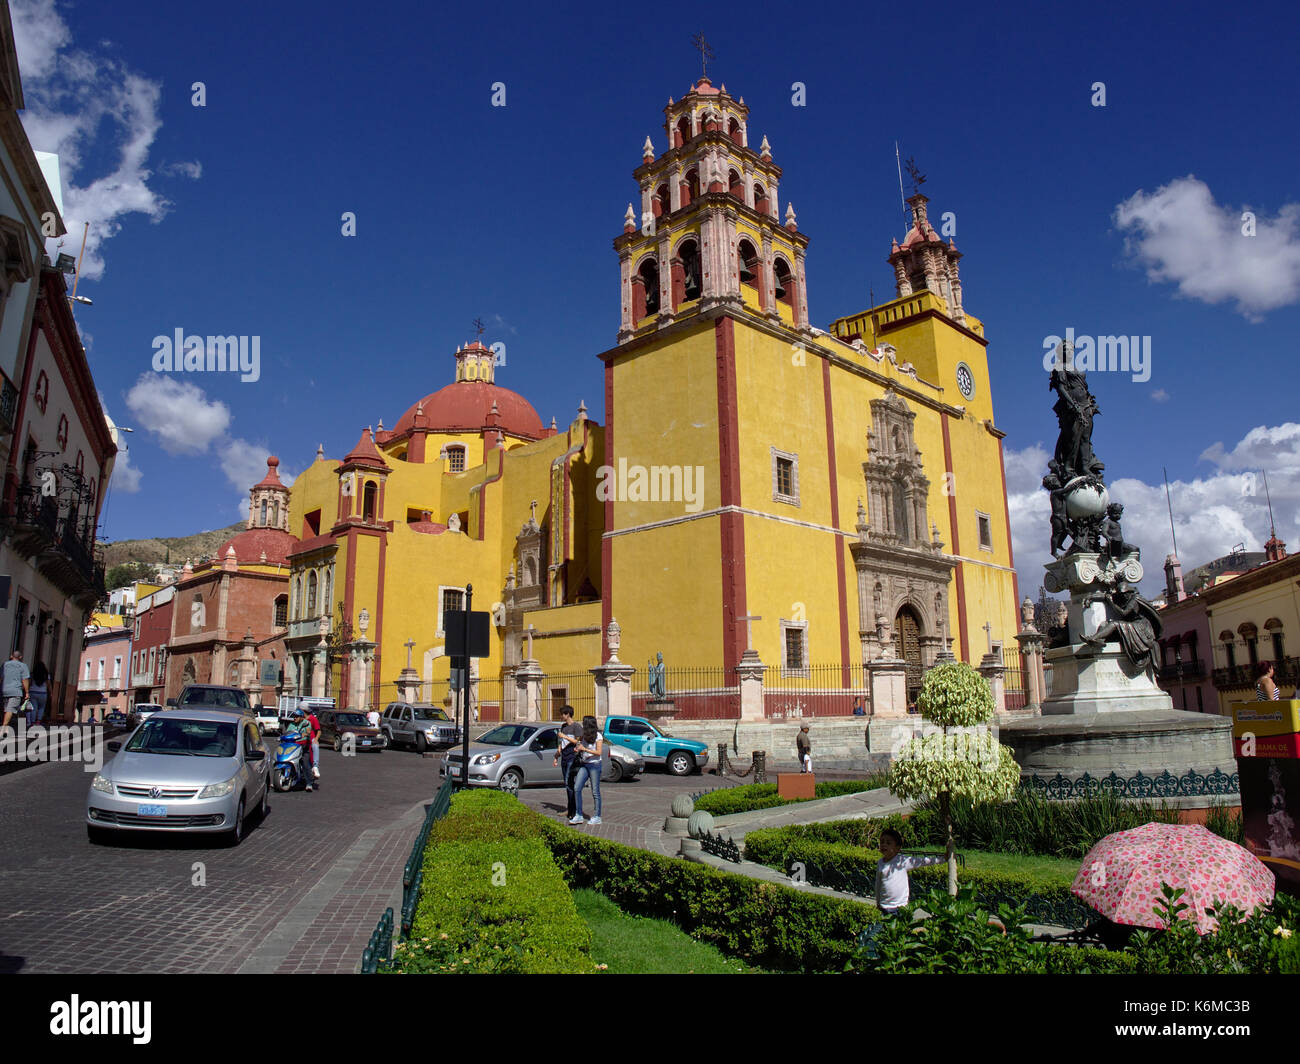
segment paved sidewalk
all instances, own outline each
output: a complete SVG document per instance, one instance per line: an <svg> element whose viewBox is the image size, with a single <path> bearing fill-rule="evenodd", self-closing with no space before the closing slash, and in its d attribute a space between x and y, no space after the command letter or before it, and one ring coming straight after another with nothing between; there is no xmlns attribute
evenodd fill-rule
<svg viewBox="0 0 1300 1064"><path fill-rule="evenodd" d="M893 814L911 812L912 804L897 798L884 787L825 799L819 799L766 809L714 817L715 829L724 829L733 841L740 842L748 832L763 828L827 822L835 820L879 818Z"/></svg>

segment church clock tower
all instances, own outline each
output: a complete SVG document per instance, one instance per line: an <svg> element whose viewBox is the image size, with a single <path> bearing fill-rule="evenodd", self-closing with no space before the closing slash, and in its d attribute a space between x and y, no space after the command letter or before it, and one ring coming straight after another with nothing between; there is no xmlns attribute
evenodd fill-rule
<svg viewBox="0 0 1300 1064"><path fill-rule="evenodd" d="M765 136L757 152L749 145L748 108L702 76L679 102L670 99L665 111L666 150L656 158L649 136L643 147L643 164L634 172L641 191L639 210L629 203L622 235L614 241L621 265L621 343L720 305L751 311L806 331L808 322L805 270L806 237L798 232L793 208L787 206L784 225L779 212L780 167L775 165Z"/></svg>

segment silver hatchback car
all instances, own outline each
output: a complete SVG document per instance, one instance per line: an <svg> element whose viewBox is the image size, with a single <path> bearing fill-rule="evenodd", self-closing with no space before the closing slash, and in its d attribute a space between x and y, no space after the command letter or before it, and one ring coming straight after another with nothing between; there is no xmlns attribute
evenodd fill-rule
<svg viewBox="0 0 1300 1064"><path fill-rule="evenodd" d="M124 743L110 742L107 749L116 754L93 779L86 803L86 825L91 842L102 842L110 829L224 833L231 844L238 844L244 836L246 815L256 811L260 820L269 810L269 763L255 722L238 710L171 710L151 715Z"/></svg>
<svg viewBox="0 0 1300 1064"><path fill-rule="evenodd" d="M526 785L563 785L561 767L553 764L558 746L558 724L550 722L520 722L501 725L489 731L469 746L469 782L471 786L494 787L513 794ZM602 777L605 783L631 779L644 770L645 761L628 748L605 742ZM448 750L439 767L440 776L445 777L450 772L460 777L462 758L461 748Z"/></svg>

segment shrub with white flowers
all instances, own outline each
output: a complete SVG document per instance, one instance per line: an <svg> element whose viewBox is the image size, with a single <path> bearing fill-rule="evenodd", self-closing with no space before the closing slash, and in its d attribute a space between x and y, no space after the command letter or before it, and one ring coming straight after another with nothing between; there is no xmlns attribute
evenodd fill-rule
<svg viewBox="0 0 1300 1064"><path fill-rule="evenodd" d="M989 684L979 672L966 663L957 662L939 665L927 671L917 703L924 720L942 729L909 741L896 754L889 771L889 789L903 799L938 798L944 823L947 849L949 895L957 896L956 857L949 800L955 796L977 803L1000 802L1012 796L1020 780L1020 771L1010 748L1000 743L987 726L995 707Z"/></svg>

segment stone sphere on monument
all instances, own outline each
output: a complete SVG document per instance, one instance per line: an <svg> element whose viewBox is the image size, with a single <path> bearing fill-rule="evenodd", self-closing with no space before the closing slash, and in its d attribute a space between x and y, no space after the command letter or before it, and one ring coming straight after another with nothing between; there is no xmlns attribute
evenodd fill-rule
<svg viewBox="0 0 1300 1064"><path fill-rule="evenodd" d="M1105 512L1110 499L1104 485L1093 483L1083 483L1068 492L1064 497L1065 507L1067 515L1074 519L1099 517Z"/></svg>
<svg viewBox="0 0 1300 1064"><path fill-rule="evenodd" d="M694 810L694 801L689 794L678 794L673 797L671 805L671 812L674 817L689 817Z"/></svg>

